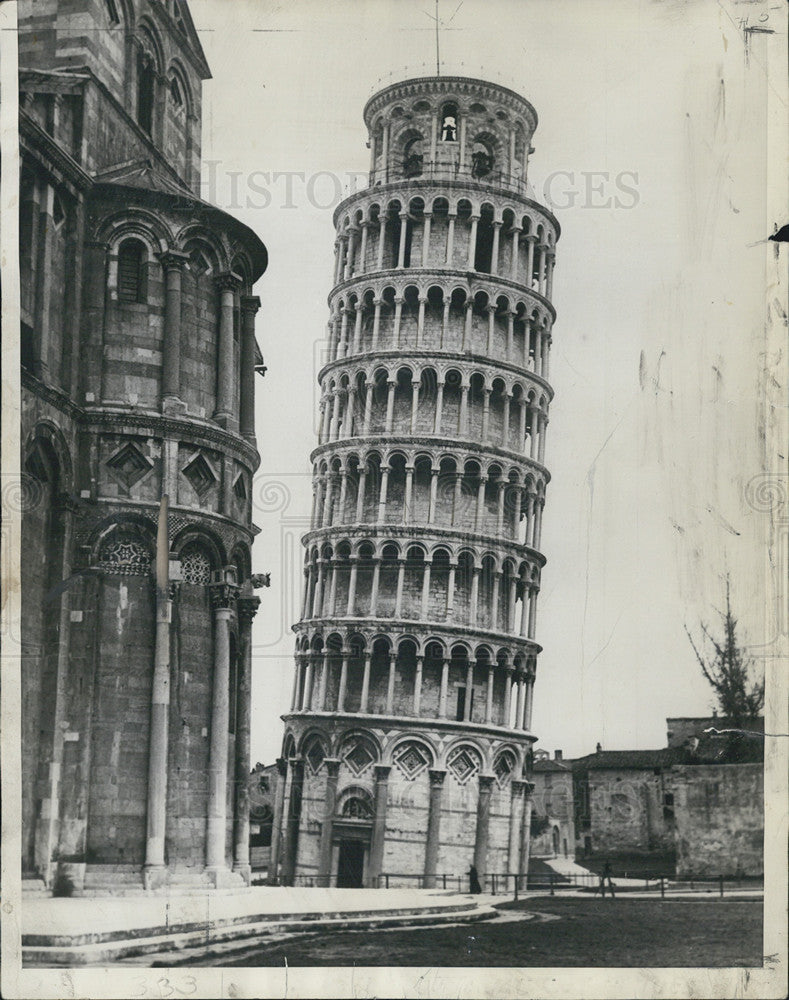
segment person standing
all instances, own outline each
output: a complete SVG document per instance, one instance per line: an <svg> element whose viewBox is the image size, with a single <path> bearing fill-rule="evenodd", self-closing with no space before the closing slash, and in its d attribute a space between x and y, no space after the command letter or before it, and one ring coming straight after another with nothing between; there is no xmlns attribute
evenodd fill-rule
<svg viewBox="0 0 789 1000"><path fill-rule="evenodd" d="M615 898L613 882L612 881L612 871L610 862L606 861L601 874L598 887L593 891L595 896L599 890L603 898L605 897L605 884L607 880L610 893L612 899Z"/></svg>

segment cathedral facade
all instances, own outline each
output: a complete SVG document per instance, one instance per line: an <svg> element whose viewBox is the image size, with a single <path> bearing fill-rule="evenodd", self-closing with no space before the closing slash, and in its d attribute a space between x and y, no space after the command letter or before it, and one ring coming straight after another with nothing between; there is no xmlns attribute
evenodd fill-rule
<svg viewBox="0 0 789 1000"><path fill-rule="evenodd" d="M21 648L22 652L22 874L51 883L59 863L81 892L167 885L241 885L249 878L248 827L251 625L257 605L251 568L253 475L259 463L254 426L255 373L264 370L255 335L255 283L267 268L267 249L253 231L200 197L201 85L211 75L187 5L181 0L27 0L19 5L21 306L23 531Z"/></svg>
<svg viewBox="0 0 789 1000"><path fill-rule="evenodd" d="M540 647L536 638L537 603L542 570L541 524L549 475L544 458L550 401L549 359L555 313L550 296L559 223L530 195L526 172L537 115L518 93L485 81L449 76L405 80L374 94L364 109L371 158L369 185L336 208L336 259L326 362L321 371L320 441L312 455L314 497L311 530L306 534L303 609L296 631L296 660L291 711L287 714L274 818L271 874L285 884L433 886L476 869L481 879L525 872L529 850L533 689Z"/></svg>

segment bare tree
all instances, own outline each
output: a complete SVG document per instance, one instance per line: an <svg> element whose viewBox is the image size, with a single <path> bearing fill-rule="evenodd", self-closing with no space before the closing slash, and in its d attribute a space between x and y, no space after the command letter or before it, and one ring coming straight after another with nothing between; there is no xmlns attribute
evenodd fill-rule
<svg viewBox="0 0 789 1000"><path fill-rule="evenodd" d="M753 659L747 656L738 642L736 634L737 622L730 607L730 581L727 575L726 584L726 612L721 614L723 625L723 635L721 639L715 638L708 626L701 622L701 629L706 642L699 649L686 625L685 630L704 676L715 692L722 713L731 725L738 727L758 717L764 705L764 679L751 677L756 668Z"/></svg>

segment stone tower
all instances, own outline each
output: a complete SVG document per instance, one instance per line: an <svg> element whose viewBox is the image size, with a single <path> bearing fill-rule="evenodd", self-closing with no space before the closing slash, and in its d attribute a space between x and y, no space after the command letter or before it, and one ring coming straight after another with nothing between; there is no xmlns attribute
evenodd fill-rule
<svg viewBox="0 0 789 1000"><path fill-rule="evenodd" d="M179 882L198 885L240 884L248 876L248 819L250 626L258 599L251 590L252 477L259 463L254 431L254 376L263 364L255 341L255 283L267 266L266 247L248 227L200 198L201 85L211 75L184 0L25 0L19 4L21 309L23 525L21 646L23 874L51 881L56 862L65 863L78 891ZM152 571L162 495L169 497L168 535L161 540L163 586L155 587Z"/></svg>
<svg viewBox="0 0 789 1000"><path fill-rule="evenodd" d="M386 874L390 883L434 885L440 875L465 875L472 863L481 875L523 871L528 859L532 694L537 662L536 611L542 566L540 534L548 473L543 462L551 389L548 380L552 322L551 286L558 222L527 193L527 165L537 118L533 106L513 91L484 81L457 77L409 79L375 93L364 109L371 158L369 186L336 208L336 260L326 363L319 375L322 393L319 444L312 456L314 499L311 531L305 536L306 558L302 619L296 626L296 667L291 712L286 716L281 771L286 777L276 804L273 871L285 882L373 886Z"/></svg>

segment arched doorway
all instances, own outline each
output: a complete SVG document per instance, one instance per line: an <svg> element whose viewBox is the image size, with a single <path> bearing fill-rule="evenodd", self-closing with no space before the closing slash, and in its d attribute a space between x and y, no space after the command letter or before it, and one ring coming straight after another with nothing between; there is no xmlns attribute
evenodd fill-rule
<svg viewBox="0 0 789 1000"><path fill-rule="evenodd" d="M341 800L333 828L334 851L333 868L336 873L336 884L338 888L363 888L366 882L374 811L372 799L368 790L360 788L352 788L347 790Z"/></svg>

